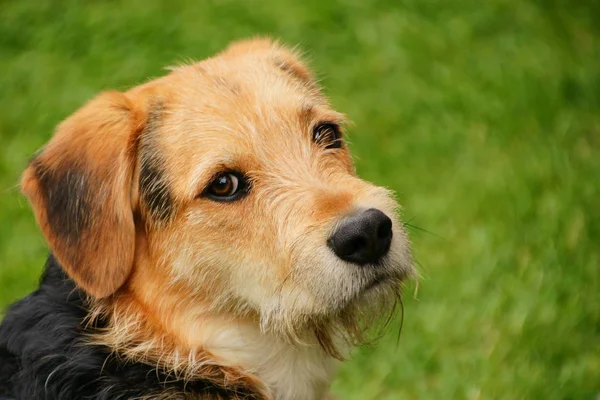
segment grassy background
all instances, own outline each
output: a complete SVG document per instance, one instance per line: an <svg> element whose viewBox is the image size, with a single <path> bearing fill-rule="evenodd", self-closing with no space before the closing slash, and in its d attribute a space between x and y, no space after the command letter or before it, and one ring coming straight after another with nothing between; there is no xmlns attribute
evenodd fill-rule
<svg viewBox="0 0 600 400"><path fill-rule="evenodd" d="M404 329L398 347L392 333L377 347L360 349L342 369L333 389L344 399L593 399L600 394L600 8L598 1L422 0L380 1L273 0L260 2L151 0L82 2L74 1L0 0L0 308L33 289L47 251L25 200L17 193L18 176L32 154L49 138L54 126L97 92L110 88L123 89L163 73L163 66L211 55L233 39L268 33L307 50L336 107L355 120L350 136L361 176L396 190L410 222L444 238L412 229L412 237L422 276L416 296L407 296Z"/></svg>

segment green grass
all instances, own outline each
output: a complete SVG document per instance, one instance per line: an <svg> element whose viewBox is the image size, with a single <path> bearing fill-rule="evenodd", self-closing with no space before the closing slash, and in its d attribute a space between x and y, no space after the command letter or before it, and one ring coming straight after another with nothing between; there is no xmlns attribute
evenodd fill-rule
<svg viewBox="0 0 600 400"><path fill-rule="evenodd" d="M396 190L410 222L444 238L410 229L422 277L416 295L407 292L404 328L397 347L395 333L385 337L377 347L360 349L341 370L333 389L344 399L595 399L600 393L600 3L589 1L430 0L374 1L275 0L259 2L136 1L68 2L0 0L0 306L4 306L33 289L47 250L24 198L17 191L18 176L32 154L50 138L54 126L97 92L110 88L123 89L163 73L163 66L211 55L233 39L267 33L293 45L299 43L308 53L336 107L355 121L349 136L361 176Z"/></svg>

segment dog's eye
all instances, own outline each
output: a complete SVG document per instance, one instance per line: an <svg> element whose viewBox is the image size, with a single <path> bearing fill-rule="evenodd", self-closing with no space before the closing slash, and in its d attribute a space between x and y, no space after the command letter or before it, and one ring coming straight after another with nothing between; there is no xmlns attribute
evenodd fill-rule
<svg viewBox="0 0 600 400"><path fill-rule="evenodd" d="M232 201L237 199L244 195L247 191L248 184L246 178L240 174L235 172L223 172L216 176L207 188L205 192L206 196L214 200L221 201Z"/></svg>
<svg viewBox="0 0 600 400"><path fill-rule="evenodd" d="M342 144L341 133L340 127L336 124L330 122L326 122L318 125L314 128L313 133L313 140L314 142L323 146L328 149L341 148Z"/></svg>

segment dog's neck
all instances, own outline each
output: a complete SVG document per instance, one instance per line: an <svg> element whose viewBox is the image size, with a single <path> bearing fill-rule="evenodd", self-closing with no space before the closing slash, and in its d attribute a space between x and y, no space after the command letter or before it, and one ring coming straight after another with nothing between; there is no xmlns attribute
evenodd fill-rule
<svg viewBox="0 0 600 400"><path fill-rule="evenodd" d="M295 344L274 335L262 332L257 323L251 321L229 320L221 318L207 319L201 322L203 333L196 347L203 347L220 358L230 363L241 366L247 371L259 377L265 384L274 399L289 400L305 400L320 399L324 397L329 387L335 371L336 360L323 351L316 340L307 335L305 343Z"/></svg>
<svg viewBox="0 0 600 400"><path fill-rule="evenodd" d="M132 360L144 362L168 370L185 379L206 379L206 375L213 375L215 379L236 379L255 387L254 391L265 394L266 398L277 400L307 400L320 399L325 396L333 377L337 361L323 350L312 332L301 338L301 343L292 343L287 339L261 331L258 321L252 318L237 318L230 315L215 315L206 309L200 300L193 298L182 300L181 289L172 285L167 288L151 287L153 283L165 281L156 278L145 280L143 285L131 285L109 300L100 301L94 312L109 320L108 327L95 337L96 342L108 346L121 355Z"/></svg>

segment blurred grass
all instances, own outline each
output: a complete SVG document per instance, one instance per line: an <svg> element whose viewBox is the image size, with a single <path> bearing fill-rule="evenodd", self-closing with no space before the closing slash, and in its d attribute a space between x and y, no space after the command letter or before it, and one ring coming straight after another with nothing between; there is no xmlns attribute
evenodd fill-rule
<svg viewBox="0 0 600 400"><path fill-rule="evenodd" d="M392 333L376 347L359 349L352 361L345 363L333 388L344 399L595 399L600 391L600 3L596 1L412 0L395 1L323 0L244 2L220 1L62 1L0 1L0 306L4 306L33 289L47 251L25 200L18 194L18 176L32 154L49 138L55 125L97 92L110 88L123 89L164 73L163 66L211 55L234 39L261 34L270 34L306 49L336 107L356 121L349 134L361 176L395 189L410 222L445 238L411 229L415 252L423 276L416 298L407 292L404 329L398 347Z"/></svg>

